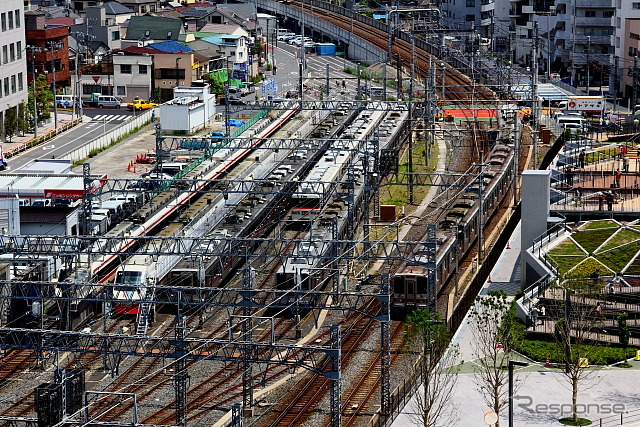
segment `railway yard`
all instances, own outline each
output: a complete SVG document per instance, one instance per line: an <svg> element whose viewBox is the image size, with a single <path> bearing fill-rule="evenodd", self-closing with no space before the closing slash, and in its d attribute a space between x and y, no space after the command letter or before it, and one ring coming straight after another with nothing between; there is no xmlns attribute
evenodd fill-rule
<svg viewBox="0 0 640 427"><path fill-rule="evenodd" d="M7 425L238 425L273 426L306 425L375 425L403 401L397 387L411 377L413 356L405 350L403 315L415 307L437 307L454 331L474 299L502 232L508 227L517 203L518 172L529 162L529 129L514 133L522 125L517 115L496 105L494 93L452 68L435 85L447 88L446 99L411 101L351 100L296 100L227 108L251 108L254 115L245 128L232 137L169 137L151 125L84 165L86 196L80 207L85 236L0 236L0 247L13 257L29 255L30 264L11 280L0 282L1 327L0 422ZM496 121L461 120L445 122L426 115L426 103L486 106L496 111ZM354 33L386 49L387 32L326 11L326 20L337 26L351 25ZM391 53L404 59L416 54L416 75L428 75L431 54L398 36ZM394 191L429 186L426 199L407 203L390 218L382 218L381 206L393 204ZM145 178L122 165L143 150L156 159ZM416 145L431 153L434 169L414 174L410 162ZM90 232L95 209L107 210L109 225L104 233ZM177 162L183 162L173 176L160 176ZM91 175L110 174L96 186Z"/></svg>

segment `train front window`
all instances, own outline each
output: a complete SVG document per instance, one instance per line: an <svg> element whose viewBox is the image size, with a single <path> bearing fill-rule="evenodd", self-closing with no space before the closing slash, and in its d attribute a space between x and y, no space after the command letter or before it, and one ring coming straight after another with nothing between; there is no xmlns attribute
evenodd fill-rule
<svg viewBox="0 0 640 427"><path fill-rule="evenodd" d="M140 285L142 280L142 273L140 272L122 271L117 273L115 283L121 285L126 285L119 288L120 290L127 291L135 290L135 286L125 286L128 285Z"/></svg>
<svg viewBox="0 0 640 427"><path fill-rule="evenodd" d="M399 294L404 294L404 277L400 276L396 276L394 279L394 293Z"/></svg>
<svg viewBox="0 0 640 427"><path fill-rule="evenodd" d="M414 295L415 291L415 279L411 278L407 278L406 281L406 287L407 297L411 297Z"/></svg>

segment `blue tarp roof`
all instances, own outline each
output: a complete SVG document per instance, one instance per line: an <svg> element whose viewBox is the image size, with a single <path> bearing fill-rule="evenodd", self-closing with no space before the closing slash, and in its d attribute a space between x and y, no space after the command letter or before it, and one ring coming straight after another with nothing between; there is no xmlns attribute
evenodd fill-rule
<svg viewBox="0 0 640 427"><path fill-rule="evenodd" d="M187 46L176 41L171 40L167 40L162 42L150 43L146 46L165 52L170 53L186 53L194 50Z"/></svg>

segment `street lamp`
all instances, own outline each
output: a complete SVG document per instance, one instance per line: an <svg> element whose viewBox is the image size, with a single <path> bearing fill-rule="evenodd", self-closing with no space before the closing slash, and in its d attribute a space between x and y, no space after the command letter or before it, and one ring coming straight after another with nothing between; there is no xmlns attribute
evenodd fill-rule
<svg viewBox="0 0 640 427"><path fill-rule="evenodd" d="M513 370L514 366L520 366L524 367L529 365L527 362L515 360L509 360L508 365L508 369L509 377L508 375L509 383L509 387L508 391L509 395L509 409L508 426L513 427Z"/></svg>

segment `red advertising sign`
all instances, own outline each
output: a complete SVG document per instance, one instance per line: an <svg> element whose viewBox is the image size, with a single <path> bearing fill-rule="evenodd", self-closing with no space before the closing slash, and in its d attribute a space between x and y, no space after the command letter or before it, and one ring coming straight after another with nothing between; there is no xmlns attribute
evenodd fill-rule
<svg viewBox="0 0 640 427"><path fill-rule="evenodd" d="M45 188L44 193L45 198L62 199L83 199L83 190L79 189L54 189L50 190Z"/></svg>

